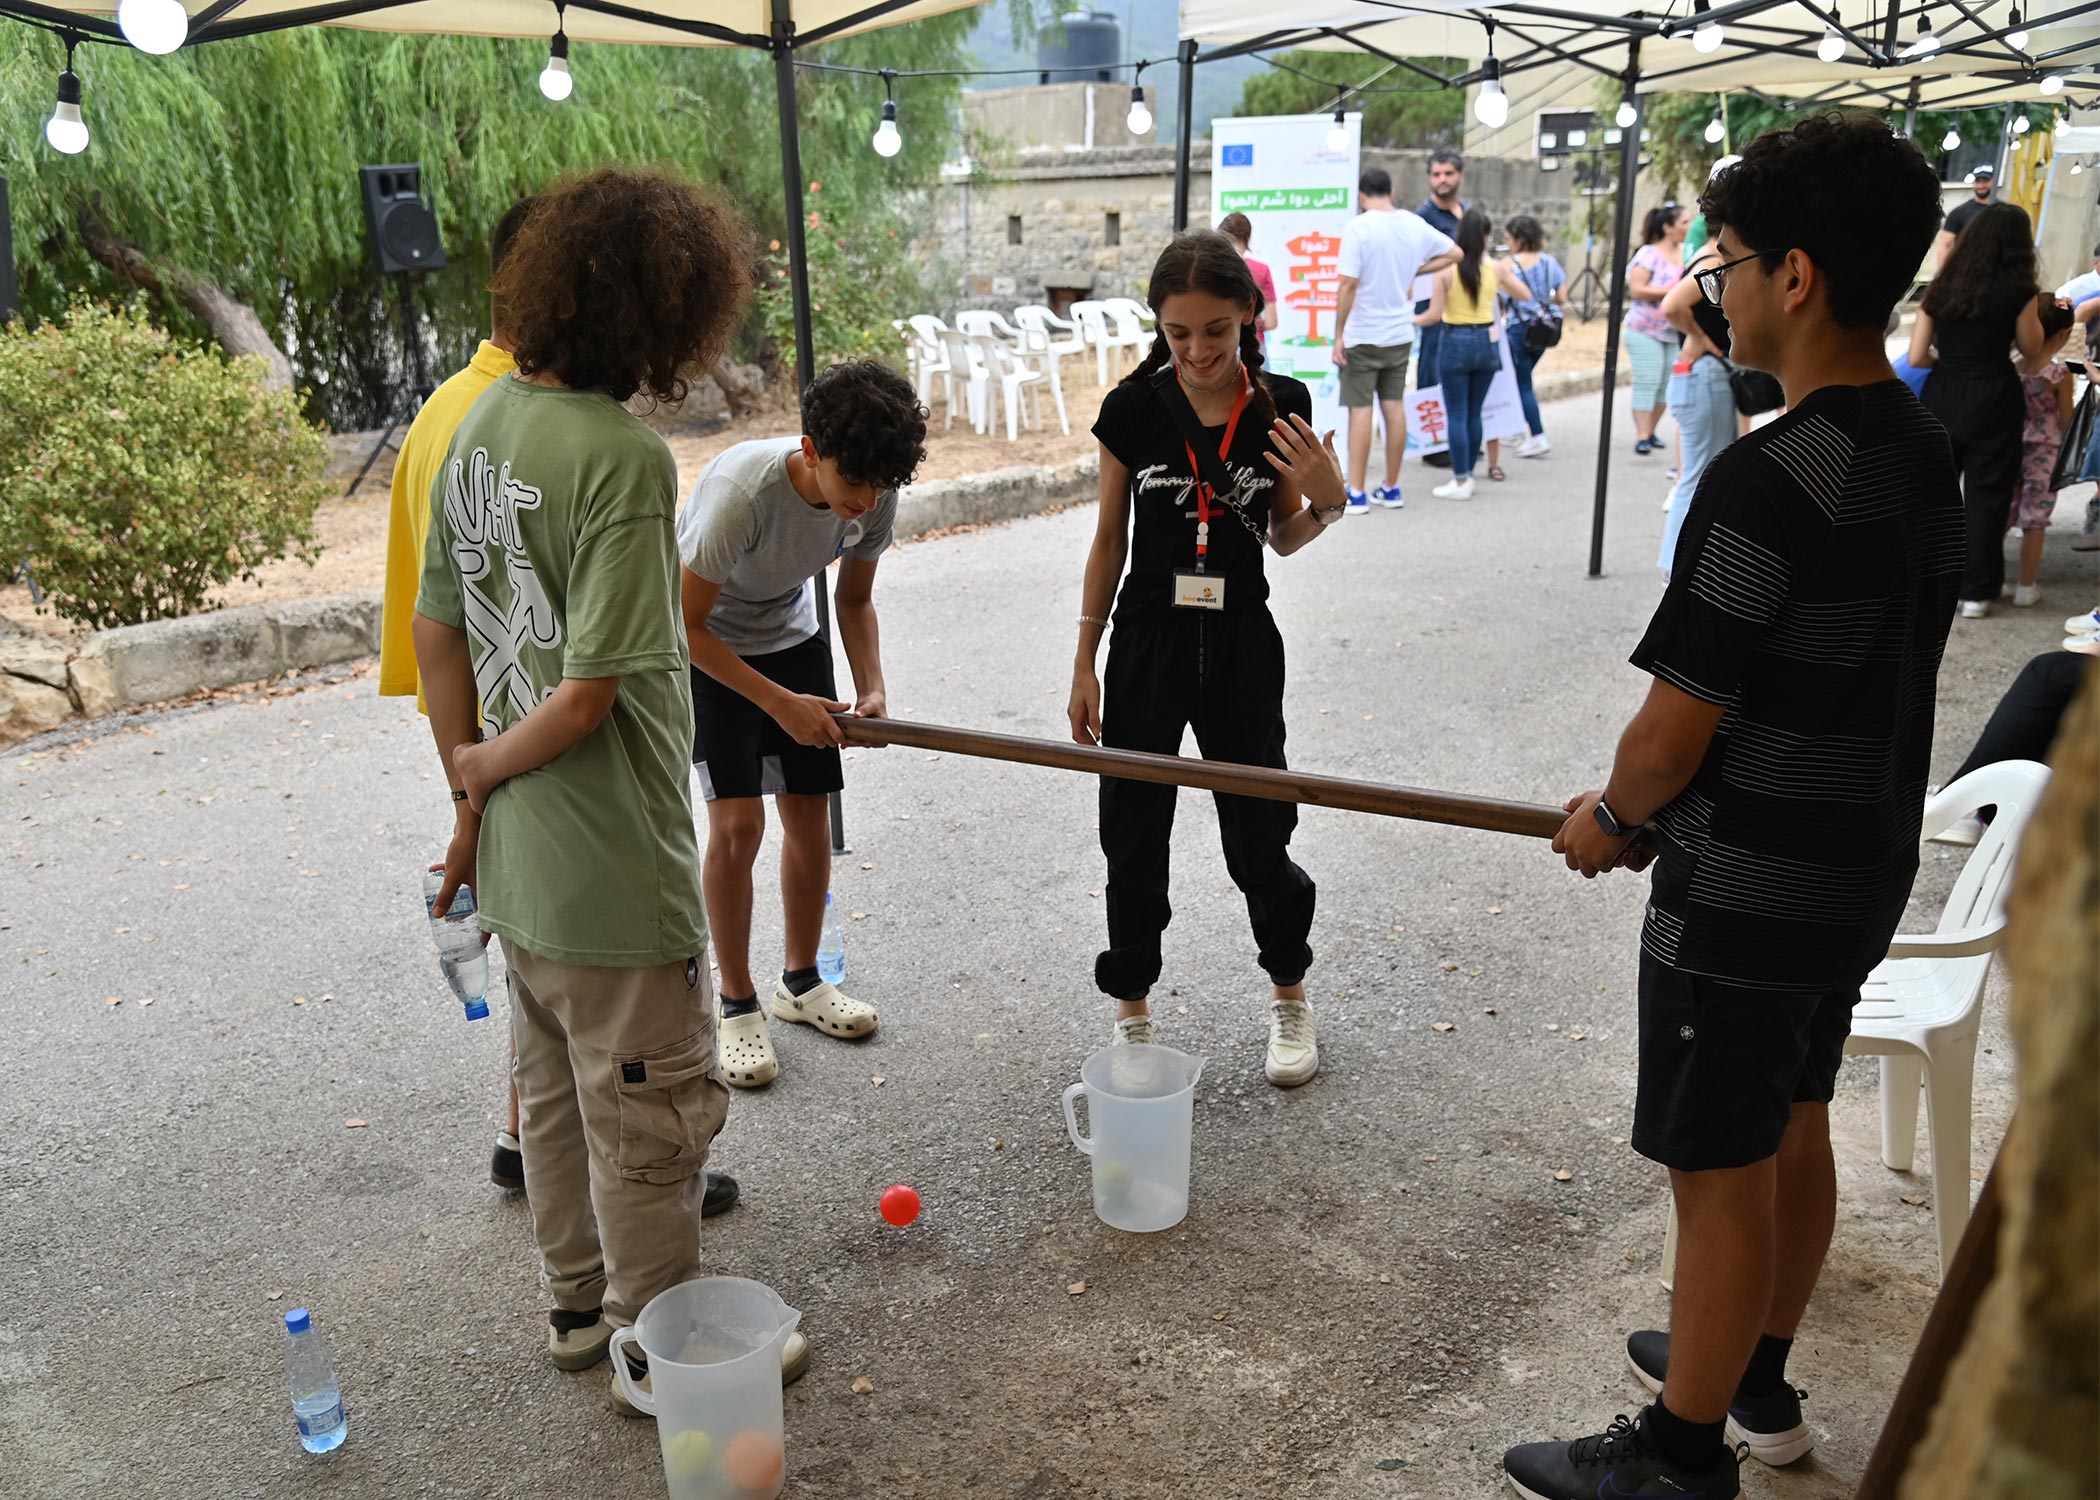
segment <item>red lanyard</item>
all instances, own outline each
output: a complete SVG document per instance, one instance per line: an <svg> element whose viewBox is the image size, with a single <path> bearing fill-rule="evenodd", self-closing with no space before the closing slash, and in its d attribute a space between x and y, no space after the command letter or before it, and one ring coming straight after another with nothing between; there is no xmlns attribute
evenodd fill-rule
<svg viewBox="0 0 2100 1500"><path fill-rule="evenodd" d="M1198 573L1206 571L1210 506L1213 495L1211 487L1202 478L1193 448L1185 444L1192 475L1195 479L1198 514L1196 550ZM1243 366L1241 388L1230 413L1219 451L1221 461L1227 460L1239 420L1250 396L1250 381Z"/></svg>

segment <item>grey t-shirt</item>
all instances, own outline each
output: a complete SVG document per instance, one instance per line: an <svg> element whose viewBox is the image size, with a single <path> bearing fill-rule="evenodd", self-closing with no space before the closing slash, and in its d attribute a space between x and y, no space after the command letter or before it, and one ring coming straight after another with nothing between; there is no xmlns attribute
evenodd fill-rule
<svg viewBox="0 0 2100 1500"><path fill-rule="evenodd" d="M809 505L794 488L786 469L787 456L800 449L800 437L749 440L723 451L701 473L679 517L676 536L680 559L695 575L720 586L721 593L707 621L708 629L741 657L782 651L818 634L812 579L835 559L848 553L872 561L890 544L897 505L896 491L886 492L869 513L851 522L840 520L829 508Z"/></svg>

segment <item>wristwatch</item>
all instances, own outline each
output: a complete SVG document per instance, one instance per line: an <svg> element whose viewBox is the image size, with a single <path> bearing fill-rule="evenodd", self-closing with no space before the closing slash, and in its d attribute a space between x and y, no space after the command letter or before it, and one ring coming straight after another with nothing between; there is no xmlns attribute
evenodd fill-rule
<svg viewBox="0 0 2100 1500"><path fill-rule="evenodd" d="M1626 838L1638 831L1638 825L1630 826L1625 824L1615 815L1600 795L1593 809L1594 817L1602 829L1612 838Z"/></svg>
<svg viewBox="0 0 2100 1500"><path fill-rule="evenodd" d="M1346 512L1346 502L1345 504L1324 510L1316 506L1309 507L1317 525L1326 527L1336 523Z"/></svg>

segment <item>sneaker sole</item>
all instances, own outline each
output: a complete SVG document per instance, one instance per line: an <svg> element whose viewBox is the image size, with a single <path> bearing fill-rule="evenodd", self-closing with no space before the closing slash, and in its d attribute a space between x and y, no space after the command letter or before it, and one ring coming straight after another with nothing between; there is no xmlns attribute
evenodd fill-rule
<svg viewBox="0 0 2100 1500"><path fill-rule="evenodd" d="M740 1072L726 1068L722 1069L724 1081L732 1087L747 1089L761 1088L777 1079L780 1070L777 1061L768 1068L751 1069Z"/></svg>
<svg viewBox="0 0 2100 1500"><path fill-rule="evenodd" d="M1725 1424L1725 1440L1731 1444L1741 1443L1747 1447L1751 1455L1767 1466L1778 1467L1793 1463L1811 1451L1816 1443L1806 1423L1782 1432L1759 1434L1743 1429L1731 1413ZM1640 1384L1652 1394L1661 1395L1662 1382L1655 1379L1628 1355L1628 1366Z"/></svg>
<svg viewBox="0 0 2100 1500"><path fill-rule="evenodd" d="M558 1351L550 1343L549 1352L551 1361L557 1369L573 1373L591 1369L604 1360L609 1351L612 1330L607 1326L604 1340L593 1349Z"/></svg>
<svg viewBox="0 0 2100 1500"><path fill-rule="evenodd" d="M1265 1077L1272 1085L1282 1088L1291 1088L1301 1086L1317 1075L1319 1068L1319 1060L1316 1052L1307 1062L1297 1069L1280 1069L1272 1062L1265 1061Z"/></svg>
<svg viewBox="0 0 2100 1500"><path fill-rule="evenodd" d="M1518 1481L1514 1476L1504 1473L1513 1491L1529 1500L1556 1500L1556 1498L1531 1489ZM1733 1497L1726 1497L1726 1500L1744 1500L1744 1492L1739 1489ZM1723 1497L1716 1496L1713 1500L1723 1500Z"/></svg>

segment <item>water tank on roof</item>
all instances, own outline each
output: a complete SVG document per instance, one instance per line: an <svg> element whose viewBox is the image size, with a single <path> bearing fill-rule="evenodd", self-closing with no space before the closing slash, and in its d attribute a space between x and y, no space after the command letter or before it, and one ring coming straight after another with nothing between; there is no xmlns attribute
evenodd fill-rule
<svg viewBox="0 0 2100 1500"><path fill-rule="evenodd" d="M1079 9L1064 16L1057 26L1043 30L1038 45L1039 83L1114 80L1113 67L1121 61L1120 27L1113 14Z"/></svg>

